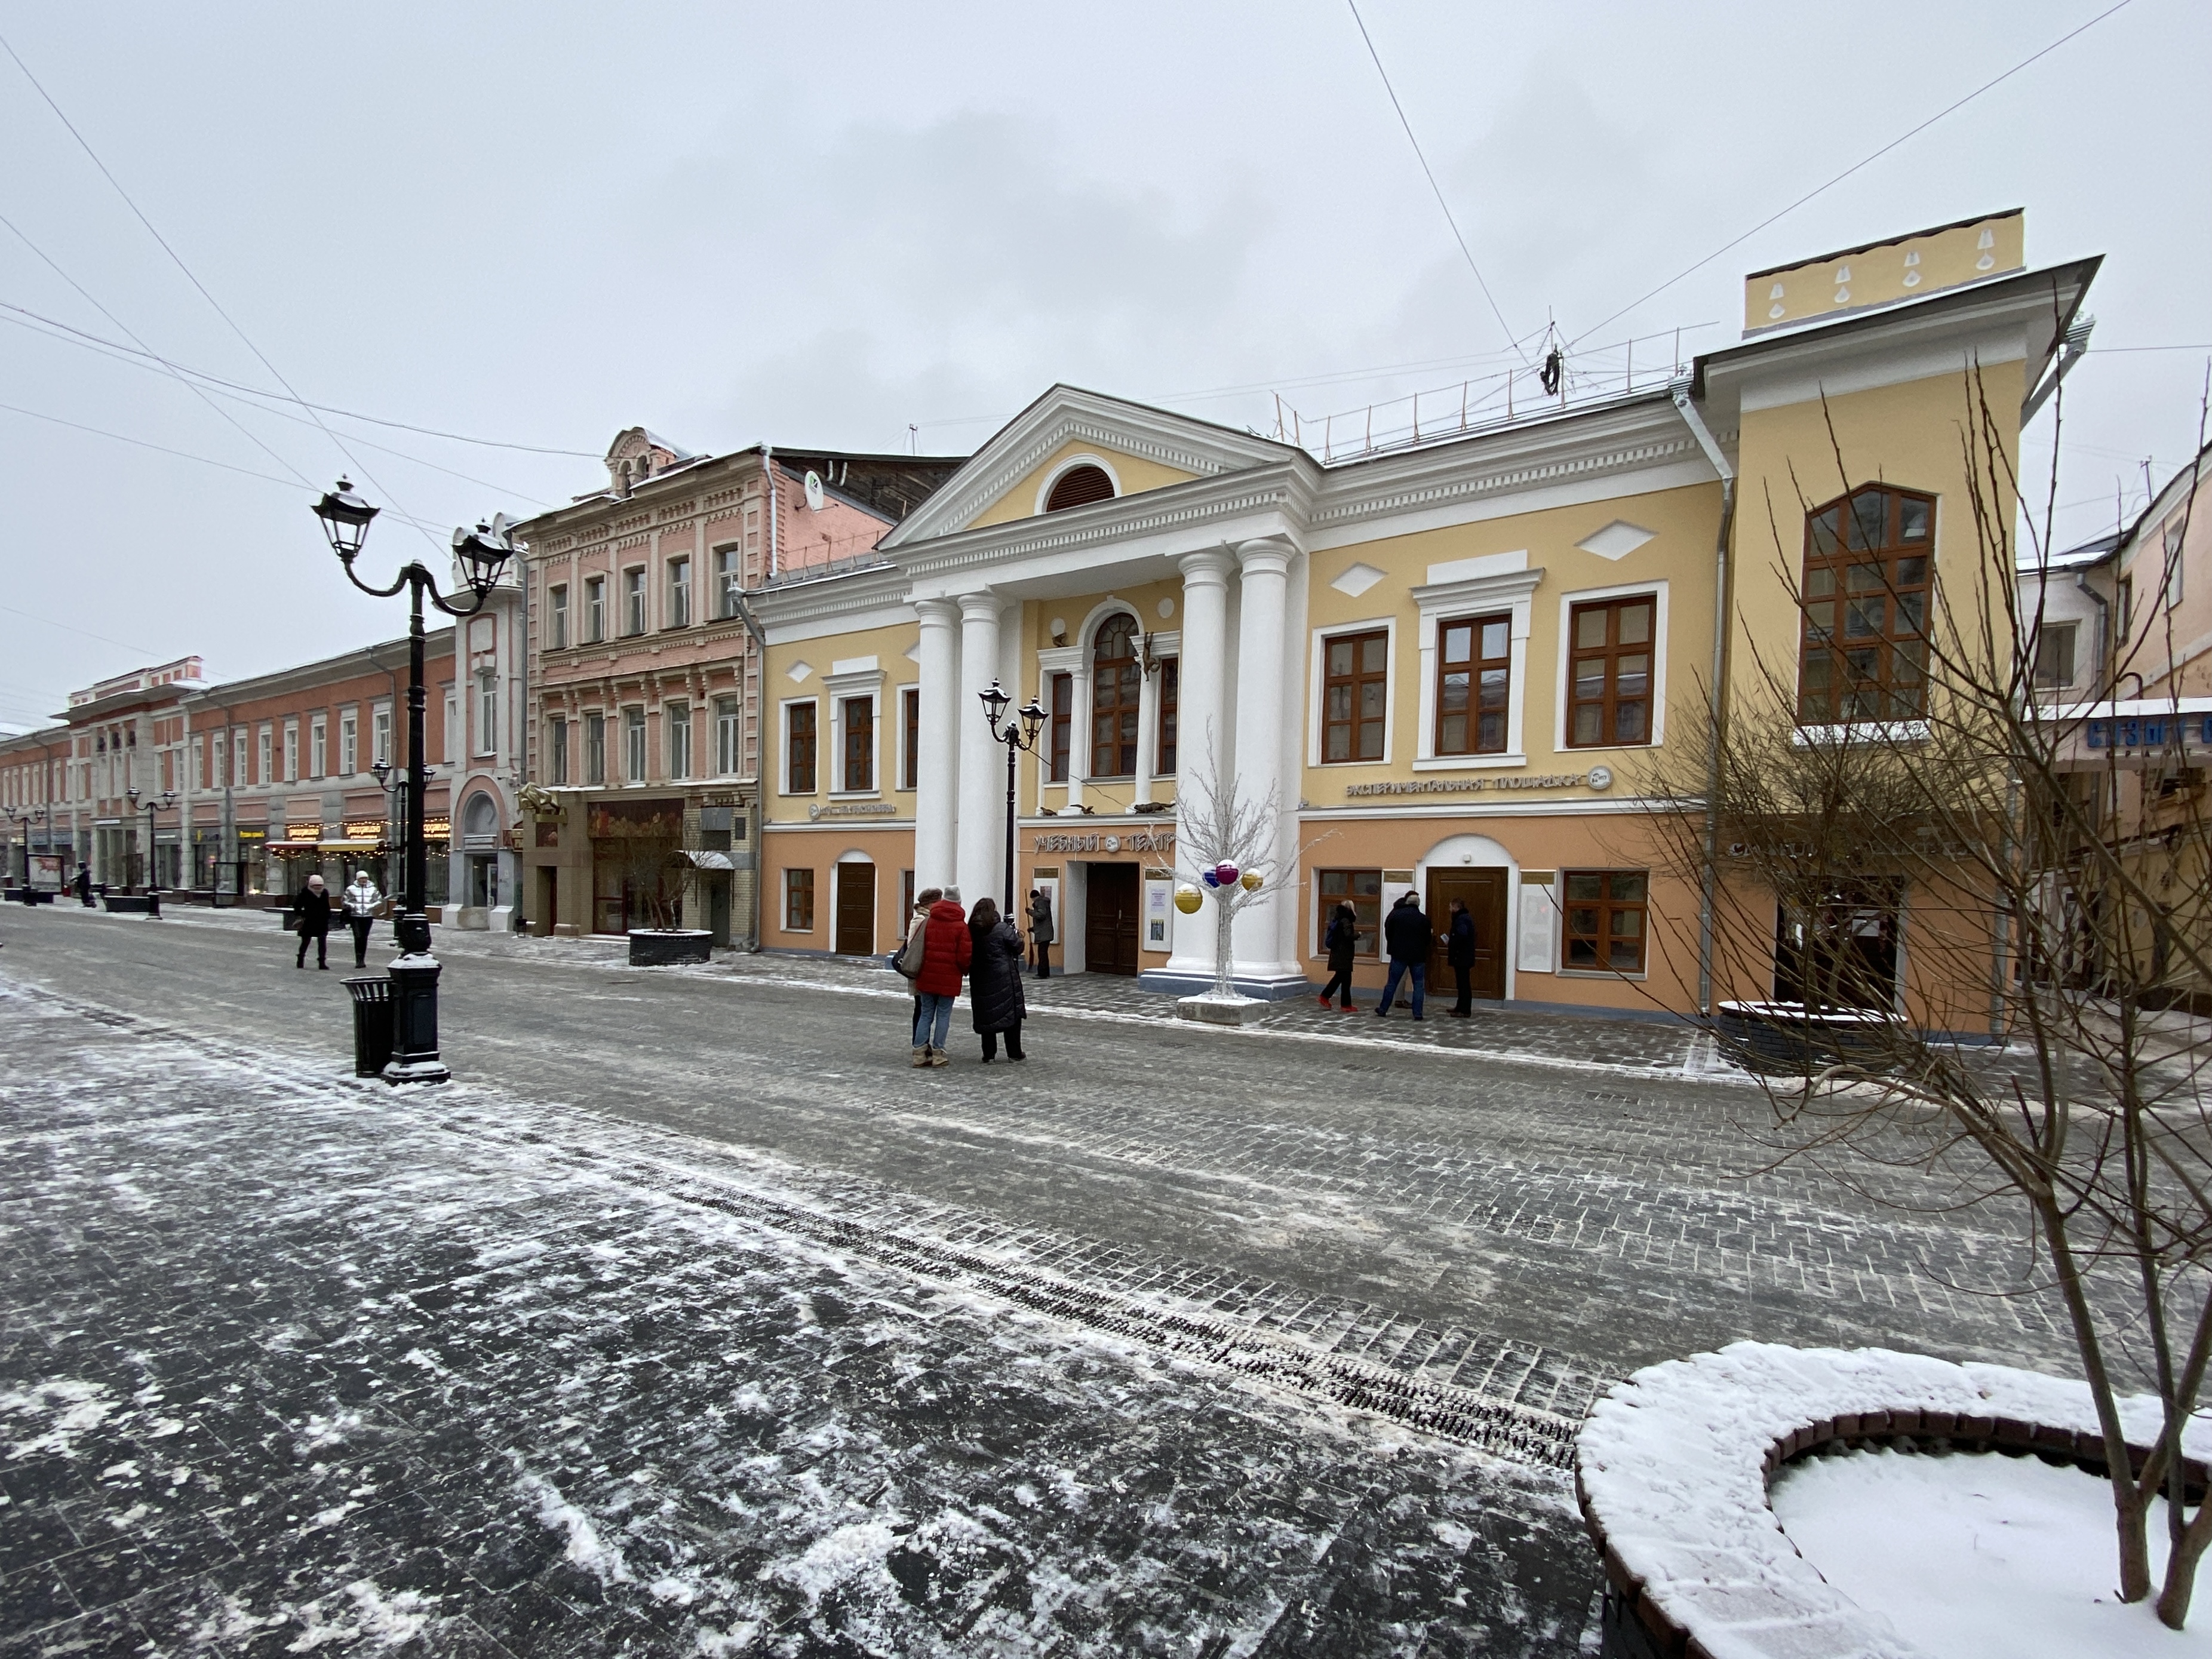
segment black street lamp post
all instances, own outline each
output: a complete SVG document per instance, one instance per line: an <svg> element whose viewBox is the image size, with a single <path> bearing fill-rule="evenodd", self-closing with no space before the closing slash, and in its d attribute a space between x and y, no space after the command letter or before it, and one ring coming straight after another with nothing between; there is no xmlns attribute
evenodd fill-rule
<svg viewBox="0 0 2212 1659"><path fill-rule="evenodd" d="M158 915L158 874L155 859L155 813L173 805L176 798L173 790L164 790L158 799L148 796L144 809L149 815L145 846L145 892L155 902L155 914ZM142 792L134 785L127 788L125 793L133 805L134 816Z"/></svg>
<svg viewBox="0 0 2212 1659"><path fill-rule="evenodd" d="M22 845L21 885L27 895L33 885L32 875L31 825L34 821L43 825L48 818L48 810L43 806L20 808L11 807L4 809L9 820L22 826Z"/></svg>
<svg viewBox="0 0 2212 1659"><path fill-rule="evenodd" d="M1006 745L1007 753L1007 778L1005 861L1004 867L1005 914L1010 920L1017 915L1015 876L1017 848L1016 822L1018 755L1023 752L1036 752L1041 728L1048 715L1034 697L1016 713L1019 721L1005 718L1011 699L995 678L986 690L980 694L994 740Z"/></svg>
<svg viewBox="0 0 2212 1659"><path fill-rule="evenodd" d="M400 955L389 967L394 1006L392 1055L382 1075L388 1083L443 1083L451 1074L439 1057L437 1003L439 964L430 954L424 830L425 655L424 599L447 616L464 620L483 610L515 548L505 533L505 521L454 532L453 549L476 603L462 609L440 594L432 573L419 562L410 562L390 586L377 587L362 581L353 568L371 522L380 510L363 501L343 477L313 507L349 580L362 591L380 599L410 591L408 727L403 886L395 931Z"/></svg>

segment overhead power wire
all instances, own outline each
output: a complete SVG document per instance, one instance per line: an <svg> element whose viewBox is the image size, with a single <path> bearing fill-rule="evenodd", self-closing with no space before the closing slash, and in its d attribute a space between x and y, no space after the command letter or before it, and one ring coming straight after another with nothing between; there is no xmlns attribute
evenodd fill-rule
<svg viewBox="0 0 2212 1659"><path fill-rule="evenodd" d="M263 481L279 484L289 489L299 488L302 480L283 477L58 416L45 412L0 402L0 411L11 413L204 465ZM396 517L421 529L424 523L392 508Z"/></svg>
<svg viewBox="0 0 2212 1659"><path fill-rule="evenodd" d="M1513 330L1507 323L1484 277L1420 145L1355 1L1346 1L1411 146L1459 247L1500 328L1524 363L1528 361Z"/></svg>
<svg viewBox="0 0 2212 1659"><path fill-rule="evenodd" d="M1613 323L1816 198L2128 6L2132 0L2120 0L1903 133L1603 319L1582 331L1570 345Z"/></svg>
<svg viewBox="0 0 2212 1659"><path fill-rule="evenodd" d="M92 352L146 372L159 372L161 366L145 354L63 325L21 307L0 302L0 313L15 311L18 315L0 314L0 320L33 334ZM477 477L404 451L356 436L354 441L368 447L501 494L514 495L544 507L552 504L512 486ZM222 389L216 395L238 399L261 412L301 425L314 424L307 416L290 411L275 395L244 390ZM191 369L183 369L217 388L229 388L234 384ZM50 333L24 319L67 331L62 334ZM257 396L269 398L269 403L253 401Z"/></svg>
<svg viewBox="0 0 2212 1659"><path fill-rule="evenodd" d="M593 459L601 459L596 453L479 438L321 404L308 403L302 405L337 416L470 445L533 453ZM0 308L73 336L92 345L166 364L156 354L98 336L18 305L0 301ZM181 372L209 385L247 396L277 401L298 401L283 396L178 364Z"/></svg>
<svg viewBox="0 0 2212 1659"><path fill-rule="evenodd" d="M24 611L0 603L0 611L23 619L76 634L150 658L156 653L142 646L123 641L50 617Z"/></svg>
<svg viewBox="0 0 2212 1659"><path fill-rule="evenodd" d="M149 349L140 336L79 283L12 221L0 214L0 223L76 292L140 347L180 384L198 396L215 413L278 465L293 474L301 486L313 488L307 477L257 434L215 402L210 392L192 381L175 365Z"/></svg>
<svg viewBox="0 0 2212 1659"><path fill-rule="evenodd" d="M289 380L207 289L150 221L8 41L0 35L0 46L143 227L195 289L285 391L311 417L354 469L396 505L397 496L350 453L343 439L324 422L319 414L299 395ZM436 549L437 542L418 520L401 514Z"/></svg>

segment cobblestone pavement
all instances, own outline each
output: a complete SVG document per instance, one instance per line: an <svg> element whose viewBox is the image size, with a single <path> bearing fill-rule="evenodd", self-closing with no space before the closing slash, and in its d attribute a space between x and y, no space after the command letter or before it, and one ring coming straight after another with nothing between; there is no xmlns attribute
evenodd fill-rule
<svg viewBox="0 0 2212 1659"><path fill-rule="evenodd" d="M1595 1390L1635 1365L1736 1338L1883 1344L2064 1369L2067 1345L2040 1299L2019 1292L2019 1240L1922 1174L1765 1166L1763 1097L1682 1050L1604 1050L1609 1021L1505 1054L1468 1046L1482 1026L1284 1020L1256 1032L1189 1029L1073 980L1036 999L1028 1063L930 1072L905 1067L905 995L889 975L829 962L757 958L678 973L631 970L597 943L445 935L447 1055L465 1084L418 1096L341 1080L348 1018L336 975L297 972L273 921L230 915L162 921L41 911L5 920L6 1048L38 1057L0 1077L0 1564L76 1555L76 1577L9 1576L0 1630L133 1595L131 1639L275 1651L312 1637L362 1648L395 1633L426 1650L599 1651L1346 1653L1575 1652L1595 1576L1559 1485L1564 1444ZM145 1493L177 1472L216 1531L122 1577L93 1578L89 1554L166 1515ZM180 1410L163 1400L258 1412L191 1461L137 1455ZM321 1473L367 1461L394 1470L356 1499ZM76 1420L131 1444L55 1461ZM301 1425L364 1411L363 1450ZM258 1492L313 1479L280 1527ZM22 1647L40 1652L112 1615L88 1613ZM1080 1512L1052 1508L1060 1468L1084 1490Z"/></svg>

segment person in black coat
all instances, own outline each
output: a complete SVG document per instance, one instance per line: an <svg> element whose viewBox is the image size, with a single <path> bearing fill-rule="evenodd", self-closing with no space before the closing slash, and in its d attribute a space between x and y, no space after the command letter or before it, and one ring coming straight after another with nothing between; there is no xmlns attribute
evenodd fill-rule
<svg viewBox="0 0 2212 1659"><path fill-rule="evenodd" d="M1054 941L1055 934L1051 899L1040 890L1031 889L1027 907L1030 927L1030 933L1035 967L1038 978L1048 977L1050 946Z"/></svg>
<svg viewBox="0 0 2212 1659"><path fill-rule="evenodd" d="M995 1060L1000 1033L1005 1036L1008 1058L1018 1061L1026 1059L1021 1045L1021 1025L1026 1012L1023 984L1025 950L1022 935L1011 919L1002 917L994 902L987 896L978 900L968 919L973 945L968 979L973 1026L981 1036L984 1064Z"/></svg>
<svg viewBox="0 0 2212 1659"><path fill-rule="evenodd" d="M311 939L316 945L319 969L327 969L327 942L331 907L331 896L319 874L309 875L306 886L293 898L291 908L299 943L295 967L304 968L304 958Z"/></svg>
<svg viewBox="0 0 2212 1659"><path fill-rule="evenodd" d="M1326 1009L1340 993L1342 1011L1354 1012L1352 976L1356 957L1358 928L1356 910L1350 902L1340 902L1332 916L1323 940L1331 975L1318 1000Z"/></svg>
<svg viewBox="0 0 2212 1659"><path fill-rule="evenodd" d="M83 908L94 908L92 878L89 863L79 865L74 883L75 890Z"/></svg>
<svg viewBox="0 0 2212 1659"><path fill-rule="evenodd" d="M1424 1020L1425 968L1433 949L1434 937L1430 921L1419 908L1417 895L1410 890L1401 896L1384 922L1384 937L1390 965L1377 1018L1387 1018L1401 981L1410 975L1412 1018L1417 1021Z"/></svg>
<svg viewBox="0 0 2212 1659"><path fill-rule="evenodd" d="M1473 969L1475 954L1475 934L1471 915L1464 901L1455 899L1451 903L1446 944L1448 962L1454 972L1456 983L1456 1003L1449 1012L1453 1017L1469 1018L1473 994Z"/></svg>

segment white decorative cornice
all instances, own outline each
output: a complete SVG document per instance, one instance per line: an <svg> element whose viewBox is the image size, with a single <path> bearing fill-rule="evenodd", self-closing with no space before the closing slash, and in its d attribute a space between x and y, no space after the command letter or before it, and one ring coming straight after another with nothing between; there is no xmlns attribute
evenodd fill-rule
<svg viewBox="0 0 2212 1659"><path fill-rule="evenodd" d="M897 562L910 574L939 576L995 561L1011 560L1094 545L1108 546L1137 538L1273 512L1296 520L1304 518L1312 494L1311 464L1299 459L1270 466L1188 482L1063 514L1012 520L915 543Z"/></svg>
<svg viewBox="0 0 2212 1659"><path fill-rule="evenodd" d="M769 633L904 603L910 595L912 583L906 571L888 564L807 581L788 582L751 594L749 600L764 631Z"/></svg>
<svg viewBox="0 0 2212 1659"><path fill-rule="evenodd" d="M1225 427L1070 386L1054 386L992 438L941 489L883 540L885 550L958 532L1056 451L1073 441L1095 444L1203 477L1280 461L1297 452L1285 446Z"/></svg>

